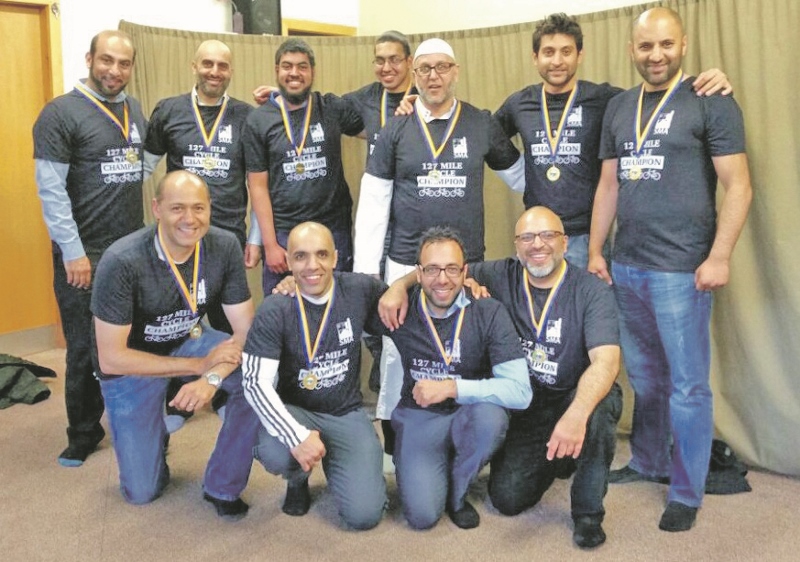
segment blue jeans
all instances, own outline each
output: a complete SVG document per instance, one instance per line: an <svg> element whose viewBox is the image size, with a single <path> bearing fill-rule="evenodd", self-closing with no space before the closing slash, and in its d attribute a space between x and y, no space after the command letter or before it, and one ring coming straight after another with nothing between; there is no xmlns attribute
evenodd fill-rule
<svg viewBox="0 0 800 562"><path fill-rule="evenodd" d="M127 375L100 381L120 473L120 489L125 501L134 504L143 504L151 502L161 494L169 479L169 471L165 458L165 440L168 434L164 422L164 401L170 377L162 377ZM243 446L238 442L236 433L230 430L236 422L227 419L220 433L215 451L218 463L252 463L252 446ZM195 339L189 338L169 355L176 357L204 357L216 346L231 336L204 326L202 337ZM231 394L242 393L241 370L237 369L223 380L222 388ZM216 481L209 482L209 473L215 473L212 456L206 478L206 486L221 487ZM186 380L196 380L198 376L188 376Z"/></svg>
<svg viewBox="0 0 800 562"><path fill-rule="evenodd" d="M336 230L332 231L334 241L334 245L338 255L336 270L348 272L352 271L353 264L352 237L350 229L343 230ZM262 273L262 285L263 293L265 297L270 295L273 289L282 279L290 274L290 272L279 274L273 273L266 265L266 260L265 258ZM285 249L287 245L288 236L290 231L276 231L276 236L278 244Z"/></svg>
<svg viewBox="0 0 800 562"><path fill-rule="evenodd" d="M386 496L386 486L382 471L382 449L373 425L363 410L359 409L340 416L312 412L293 405L286 405L287 409L298 422L308 428L318 430L326 451L322 461L322 466L340 515L346 524L355 529L369 529L375 527L382 517ZM254 455L270 473L281 475L291 482L299 482L308 478L309 474L303 471L286 446L261 427Z"/></svg>
<svg viewBox="0 0 800 562"><path fill-rule="evenodd" d="M489 492L492 503L503 515L516 515L536 505L558 476L564 478L575 472L571 488L571 513L574 520L586 517L600 524L604 517L603 499L607 491L609 469L614 456L616 440L616 429L622 410L622 390L615 382L607 395L597 406L588 421L582 450L578 459L567 458L546 460L547 444L557 423L574 400L575 392L555 392L545 389L534 389L534 402L526 411L513 413L504 445L491 461Z"/></svg>
<svg viewBox="0 0 800 562"><path fill-rule="evenodd" d="M486 402L460 406L455 412L447 414L399 406L392 412L392 426L396 434L394 454L397 484L405 517L413 529L426 529L435 525L446 507L457 510L462 508L470 485L504 440L510 418L505 408Z"/></svg>
<svg viewBox="0 0 800 562"><path fill-rule="evenodd" d="M712 303L712 292L695 290L694 273L652 271L615 263L611 266L620 317L621 344L628 377L635 394L631 442L631 467L644 475L670 478L668 501L676 501L692 507L701 506L708 471L713 433L713 410L710 383L710 318Z"/></svg>
<svg viewBox="0 0 800 562"><path fill-rule="evenodd" d="M588 265L588 256L589 234L583 234L581 235L570 235L568 239L568 247L564 257L572 265L581 269L587 269ZM605 242L602 253L608 263L610 259L611 241L610 237Z"/></svg>

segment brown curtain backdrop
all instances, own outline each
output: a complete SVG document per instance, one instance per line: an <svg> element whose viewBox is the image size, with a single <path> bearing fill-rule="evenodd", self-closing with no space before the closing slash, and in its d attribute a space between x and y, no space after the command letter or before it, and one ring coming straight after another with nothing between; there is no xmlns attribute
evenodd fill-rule
<svg viewBox="0 0 800 562"><path fill-rule="evenodd" d="M789 120L800 113L797 100L800 72L792 57L800 21L800 4L794 0L670 0L578 16L585 35L581 78L630 87L640 82L627 53L630 21L645 8L661 4L677 9L684 19L689 47L683 70L693 74L712 67L723 68L735 87L735 96L744 110L748 140L747 145L755 195L748 222L734 254L731 283L716 294L713 324L712 384L715 392L715 418L718 435L729 442L748 463L785 474L800 475L800 346L793 326L800 324L800 266L794 256L793 246L800 241L800 168L799 164L800 138ZM121 21L120 28L131 34L139 52L130 91L150 112L159 99L190 90L192 83L190 60L198 43L214 37L229 44L234 54L235 71L230 93L250 102L252 90L259 84L274 83L273 55L283 38L199 33L139 26ZM531 22L506 26L437 34L452 44L462 69L456 96L480 107L495 110L510 93L540 79L531 65ZM375 79L371 68L373 37L308 37L318 59L315 89L343 94ZM520 197L511 193L489 172L486 187L487 258L499 258L512 252L513 223L522 209ZM356 201L364 161L364 142L347 138L344 146L346 174ZM410 36L413 45L436 34Z"/></svg>

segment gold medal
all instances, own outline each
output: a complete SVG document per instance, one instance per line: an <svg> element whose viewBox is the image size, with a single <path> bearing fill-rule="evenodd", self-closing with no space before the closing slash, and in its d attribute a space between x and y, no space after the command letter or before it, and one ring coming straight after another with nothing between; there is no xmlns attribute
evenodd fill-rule
<svg viewBox="0 0 800 562"><path fill-rule="evenodd" d="M545 352L541 349L536 349L534 352L534 361L537 362L543 362L547 360L547 356Z"/></svg>
<svg viewBox="0 0 800 562"><path fill-rule="evenodd" d="M318 378L313 371L309 371L308 374L303 377L302 382L303 387L308 390L314 390L317 386L318 382Z"/></svg>
<svg viewBox="0 0 800 562"><path fill-rule="evenodd" d="M640 179L642 175L642 170L639 166L634 166L629 169L629 178L634 181L636 181Z"/></svg>
<svg viewBox="0 0 800 562"><path fill-rule="evenodd" d="M437 181L440 180L442 175L440 170L436 169L435 169L428 171L428 177L432 179Z"/></svg>
<svg viewBox="0 0 800 562"><path fill-rule="evenodd" d="M137 163L139 159L135 149L133 148L129 148L126 152L126 160L131 164L135 164Z"/></svg>
<svg viewBox="0 0 800 562"><path fill-rule="evenodd" d="M296 173L299 174L303 174L305 170L305 165L301 162L297 162L295 166Z"/></svg>
<svg viewBox="0 0 800 562"><path fill-rule="evenodd" d="M201 337L203 331L201 325L198 323L191 328L190 333L190 337L193 339L197 339Z"/></svg>
<svg viewBox="0 0 800 562"><path fill-rule="evenodd" d="M203 167L207 170L213 170L216 166L216 158L210 155L206 156L203 160Z"/></svg>
<svg viewBox="0 0 800 562"><path fill-rule="evenodd" d="M549 181L553 182L557 181L560 177L561 173L559 169L554 165L547 169L546 175Z"/></svg>

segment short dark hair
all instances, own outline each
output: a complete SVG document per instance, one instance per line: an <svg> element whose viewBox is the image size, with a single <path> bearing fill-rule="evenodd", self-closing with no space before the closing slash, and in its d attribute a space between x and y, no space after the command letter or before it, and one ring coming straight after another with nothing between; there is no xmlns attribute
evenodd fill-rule
<svg viewBox="0 0 800 562"><path fill-rule="evenodd" d="M424 231L421 235L416 262L420 264L422 250L427 246L434 243L451 241L456 243L459 247L461 251L463 260L466 261L466 254L463 241L457 230L448 226L433 226Z"/></svg>
<svg viewBox="0 0 800 562"><path fill-rule="evenodd" d="M575 41L578 52L582 51L583 47L583 36L581 28L578 22L573 18L564 13L556 13L548 16L543 20L537 24L532 36L533 52L538 54L541 44L542 37L550 35L561 34L571 36Z"/></svg>
<svg viewBox="0 0 800 562"><path fill-rule="evenodd" d="M376 45L387 42L399 43L403 48L406 58L411 56L410 44L407 37L399 31L393 30L389 30L380 35L375 42Z"/></svg>
<svg viewBox="0 0 800 562"><path fill-rule="evenodd" d="M287 53L301 53L307 55L311 66L313 69L315 66L315 57L314 52L308 44L304 40L293 37L283 42L276 51L275 56L275 64L279 65L282 56Z"/></svg>
<svg viewBox="0 0 800 562"><path fill-rule="evenodd" d="M132 60L135 63L136 53L136 48L130 36L123 31L117 30L106 30L98 33L91 39L89 55L94 57L97 49L97 43L101 37L117 37L130 43L133 51Z"/></svg>

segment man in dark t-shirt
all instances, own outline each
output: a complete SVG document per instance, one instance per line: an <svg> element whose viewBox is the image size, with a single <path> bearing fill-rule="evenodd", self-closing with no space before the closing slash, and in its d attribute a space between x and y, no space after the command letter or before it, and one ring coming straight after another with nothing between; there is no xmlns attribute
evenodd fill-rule
<svg viewBox="0 0 800 562"><path fill-rule="evenodd" d="M100 388L93 374L90 337L92 316L90 310L93 273L102 254L111 243L141 227L143 223L142 188L142 145L146 129L146 122L139 103L124 92L133 70L135 50L131 40L124 32L104 31L93 38L86 58L89 76L75 85L73 90L53 100L44 107L33 128L36 180L44 217L52 243L54 276L53 283L67 349L65 391L68 445L57 459L62 466L79 467L94 450L105 434L100 422L104 408Z"/></svg>
<svg viewBox="0 0 800 562"><path fill-rule="evenodd" d="M189 381L169 404L179 409L192 412L206 405L219 387L241 397L241 349L253 317L253 305L247 285L240 246L234 235L210 225L210 190L200 177L183 170L167 174L159 184L152 206L158 224L144 228L117 241L106 251L99 265L91 304L96 342L95 363L107 409L120 475L120 489L126 501L136 504L148 503L158 497L170 479L165 457L166 428L163 415L164 399L170 377L186 377ZM227 415L205 477L205 499L214 504L220 515L243 516L248 506L238 498L226 497L226 482L218 477L227 462L250 462L257 425ZM220 302L233 329L233 337L199 322L207 307Z"/></svg>
<svg viewBox="0 0 800 562"><path fill-rule="evenodd" d="M644 480L670 482L666 508L658 526L665 531L686 531L692 527L703 498L713 438L712 394L709 382L711 291L728 283L730 257L746 218L752 196L741 111L732 97L697 97L681 68L687 42L679 14L667 8L653 8L639 16L632 27L631 56L645 82L611 100L604 119L599 153L603 163L592 217L589 270L614 286L620 313L621 341L628 377L635 394L630 464L610 474L612 484ZM611 271L600 250L616 217L618 227ZM719 179L725 191L718 220L716 208L716 186Z"/></svg>
<svg viewBox="0 0 800 562"><path fill-rule="evenodd" d="M292 230L287 241L288 263L296 284L296 298L279 294L268 296L260 307L244 348L244 394L262 423L255 455L268 471L283 476L289 483L282 511L293 516L303 516L311 506L307 479L314 467L321 463L340 515L350 528L368 529L377 525L382 516L386 495L380 442L370 419L362 408L359 374L361 337L364 329L376 335L384 331L377 313L377 302L386 285L370 276L334 271L337 255L330 230L317 223L302 223ZM229 402L226 409L250 408L246 402Z"/></svg>

